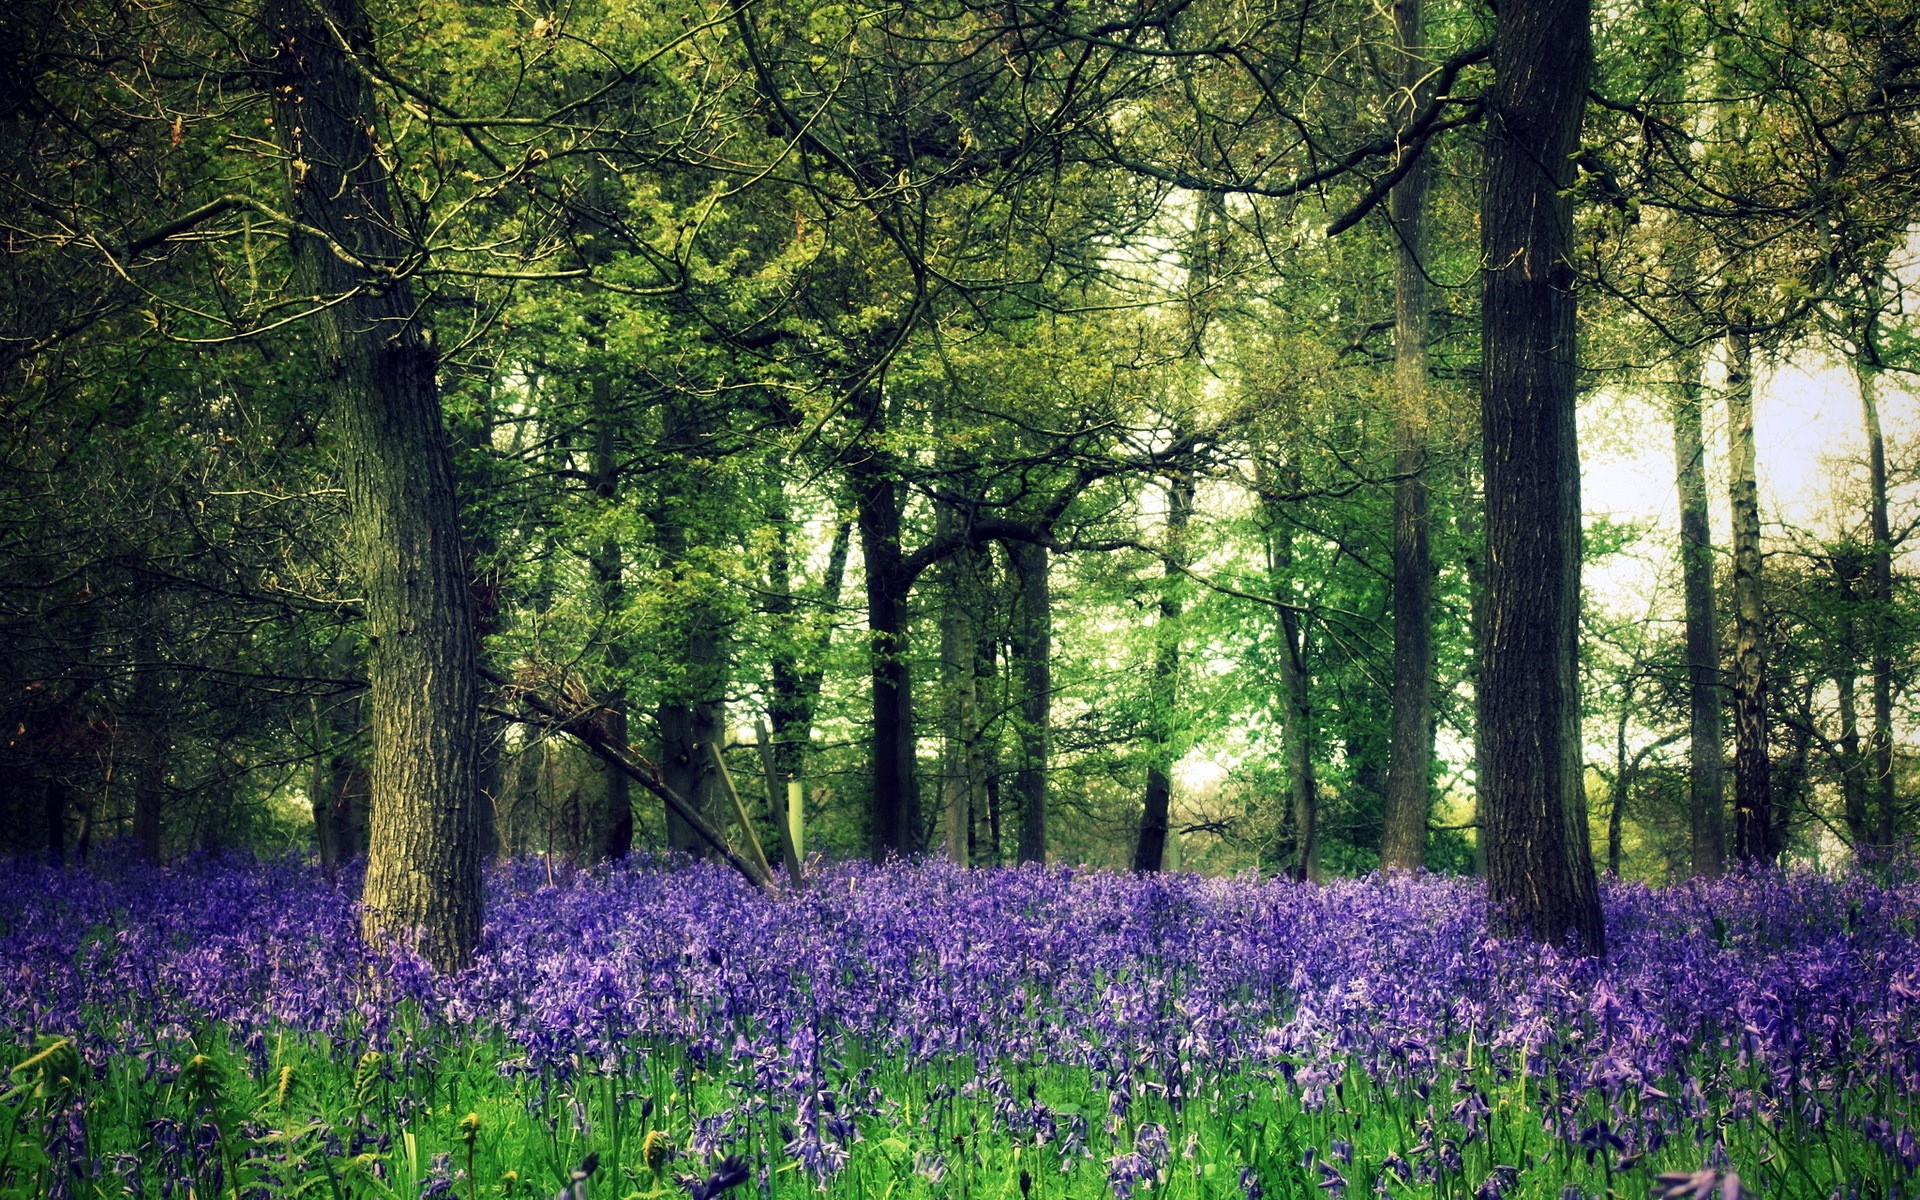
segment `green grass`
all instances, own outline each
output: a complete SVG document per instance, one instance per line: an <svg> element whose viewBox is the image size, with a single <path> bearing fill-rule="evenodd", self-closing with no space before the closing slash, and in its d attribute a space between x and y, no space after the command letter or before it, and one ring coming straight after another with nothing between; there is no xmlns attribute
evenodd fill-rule
<svg viewBox="0 0 1920 1200"><path fill-rule="evenodd" d="M174 1071L122 1054L92 1073L63 1039L17 1048L1 1115L0 1194L8 1197L164 1195L214 1197L301 1196L411 1200L424 1195L552 1197L591 1154L599 1158L589 1194L626 1200L685 1195L677 1175L705 1176L717 1156L704 1142L744 1156L756 1172L734 1195L817 1196L817 1180L786 1148L796 1113L755 1086L750 1066L696 1064L678 1045L626 1045L618 1068L559 1075L500 1072L519 1057L502 1041L422 1034L402 1020L386 1055L285 1034L251 1057L212 1029L191 1036L192 1055ZM830 1070L824 1095L859 1131L825 1189L833 1197L1111 1197L1110 1163L1164 1126L1168 1153L1155 1182L1140 1181L1135 1193L1171 1200L1245 1196L1246 1167L1267 1198L1337 1195L1318 1163L1331 1161L1352 1196L1474 1197L1499 1166L1516 1169L1507 1197L1560 1197L1569 1184L1587 1196L1647 1197L1658 1172L1696 1171L1719 1144L1752 1191L1771 1196L1892 1198L1909 1186L1899 1165L1854 1127L1811 1120L1811 1110L1751 1111L1741 1097L1759 1093L1759 1065L1697 1063L1707 1082L1703 1111L1671 1126L1660 1151L1621 1165L1615 1152L1589 1154L1544 1127L1558 1084L1491 1064L1482 1050L1467 1069L1464 1043L1434 1077L1382 1083L1349 1069L1313 1107L1287 1079L1230 1074L1178 1102L1144 1076L1124 1105L1085 1069L1003 1063L982 1074L970 1059L917 1069L884 1056ZM1391 1154L1410 1160L1423 1139L1454 1141L1459 1167L1407 1183L1382 1169ZM1581 1121L1633 1119L1640 1104L1637 1092L1610 1103L1590 1095ZM1045 1108L1052 1132L1008 1128L1007 1105ZM1905 1118L1890 1096L1853 1094L1844 1107Z"/></svg>

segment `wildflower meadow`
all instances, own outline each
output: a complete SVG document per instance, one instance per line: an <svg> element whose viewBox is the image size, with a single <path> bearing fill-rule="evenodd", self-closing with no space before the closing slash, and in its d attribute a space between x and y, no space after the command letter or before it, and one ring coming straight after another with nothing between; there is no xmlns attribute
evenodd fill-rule
<svg viewBox="0 0 1920 1200"><path fill-rule="evenodd" d="M446 977L367 949L355 934L357 881L293 861L206 860L163 871L124 865L86 874L15 864L0 885L0 1006L8 1074L0 1118L0 1195L11 1197L325 1198L664 1197L1243 1198L1914 1197L1920 1157L1920 885L1913 874L1768 873L1664 888L1606 885L1610 957L1596 962L1489 936L1477 883L1424 875L1305 885L1270 880L1027 868L966 871L935 863L821 866L803 890L769 897L721 869L645 864L563 874L526 860L493 871L486 942L474 967Z"/></svg>

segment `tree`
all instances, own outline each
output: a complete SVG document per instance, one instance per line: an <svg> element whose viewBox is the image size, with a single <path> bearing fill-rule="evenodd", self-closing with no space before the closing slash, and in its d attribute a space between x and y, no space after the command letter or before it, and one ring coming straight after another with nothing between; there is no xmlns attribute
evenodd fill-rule
<svg viewBox="0 0 1920 1200"><path fill-rule="evenodd" d="M371 653L372 823L362 922L370 940L398 939L444 970L464 966L479 941L483 900L481 872L488 838L476 794L476 640L433 349L405 274L416 245L396 219L387 172L373 136L377 121L366 79L348 56L371 51L369 28L356 0L276 0L267 17L275 37L275 129L287 158L290 209L301 225L291 236L294 257L314 294L334 300L313 317L323 373L340 423L355 556L366 598Z"/></svg>
<svg viewBox="0 0 1920 1200"><path fill-rule="evenodd" d="M1680 551L1683 581L1686 662L1690 718L1690 767L1689 780L1692 870L1698 877L1717 878L1723 870L1725 858L1724 812L1725 798L1723 745L1724 703L1702 425L1702 388L1697 357L1682 359L1673 415L1676 476L1680 508Z"/></svg>
<svg viewBox="0 0 1920 1200"><path fill-rule="evenodd" d="M1734 798L1734 858L1740 862L1772 862L1779 850L1773 839L1774 820L1768 735L1761 530L1758 502L1753 422L1753 359L1751 335L1742 327L1729 333L1726 389L1733 566L1733 634L1731 680L1736 736Z"/></svg>
<svg viewBox="0 0 1920 1200"><path fill-rule="evenodd" d="M1487 541L1485 634L1480 650L1479 732L1485 776L1480 780L1489 890L1499 927L1592 954L1604 953L1605 937L1587 832L1579 734L1578 625L1580 604L1581 516L1575 407L1577 365L1571 186L1593 49L1587 0L1544 0L1539 4L1503 7L1496 17L1482 209L1483 353L1482 418Z"/></svg>
<svg viewBox="0 0 1920 1200"><path fill-rule="evenodd" d="M1146 749L1148 756L1142 814L1133 859L1134 871L1160 871L1163 866L1169 831L1173 767L1181 752L1179 748L1182 591L1190 552L1187 546L1194 507L1194 481L1183 475L1167 481L1163 579L1161 583L1148 702L1150 710Z"/></svg>
<svg viewBox="0 0 1920 1200"><path fill-rule="evenodd" d="M1427 190L1432 156L1424 147L1404 146L1400 153L1413 157L1388 200L1394 235L1395 334L1395 430L1393 562L1394 653L1391 732L1381 851L1382 868L1412 870L1424 866L1432 786L1433 705L1431 507L1428 465L1431 299L1427 285ZM1397 0L1393 6L1401 104L1406 115L1401 132L1430 103L1422 0Z"/></svg>

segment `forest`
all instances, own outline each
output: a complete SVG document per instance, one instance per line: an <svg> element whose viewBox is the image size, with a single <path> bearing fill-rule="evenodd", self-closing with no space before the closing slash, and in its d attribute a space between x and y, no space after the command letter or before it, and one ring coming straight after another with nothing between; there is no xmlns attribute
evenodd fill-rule
<svg viewBox="0 0 1920 1200"><path fill-rule="evenodd" d="M1920 527L1920 16L1905 1L1277 0L577 0L18 0L0 14L0 854L0 1029L8 1039L0 1195L695 1195L1031 1195L1625 1195L1912 1195L1920 1014L1915 591L1907 544ZM1673 994L1696 972L1728 983L1724 1007Z"/></svg>

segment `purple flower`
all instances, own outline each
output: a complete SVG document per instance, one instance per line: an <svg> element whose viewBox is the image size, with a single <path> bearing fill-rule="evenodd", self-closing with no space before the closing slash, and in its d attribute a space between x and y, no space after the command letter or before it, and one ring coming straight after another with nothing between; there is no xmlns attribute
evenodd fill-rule
<svg viewBox="0 0 1920 1200"><path fill-rule="evenodd" d="M691 1200L711 1200L734 1187L747 1181L751 1173L745 1159L735 1154L723 1159L710 1174L703 1178L696 1176L682 1176L680 1182L689 1194Z"/></svg>

